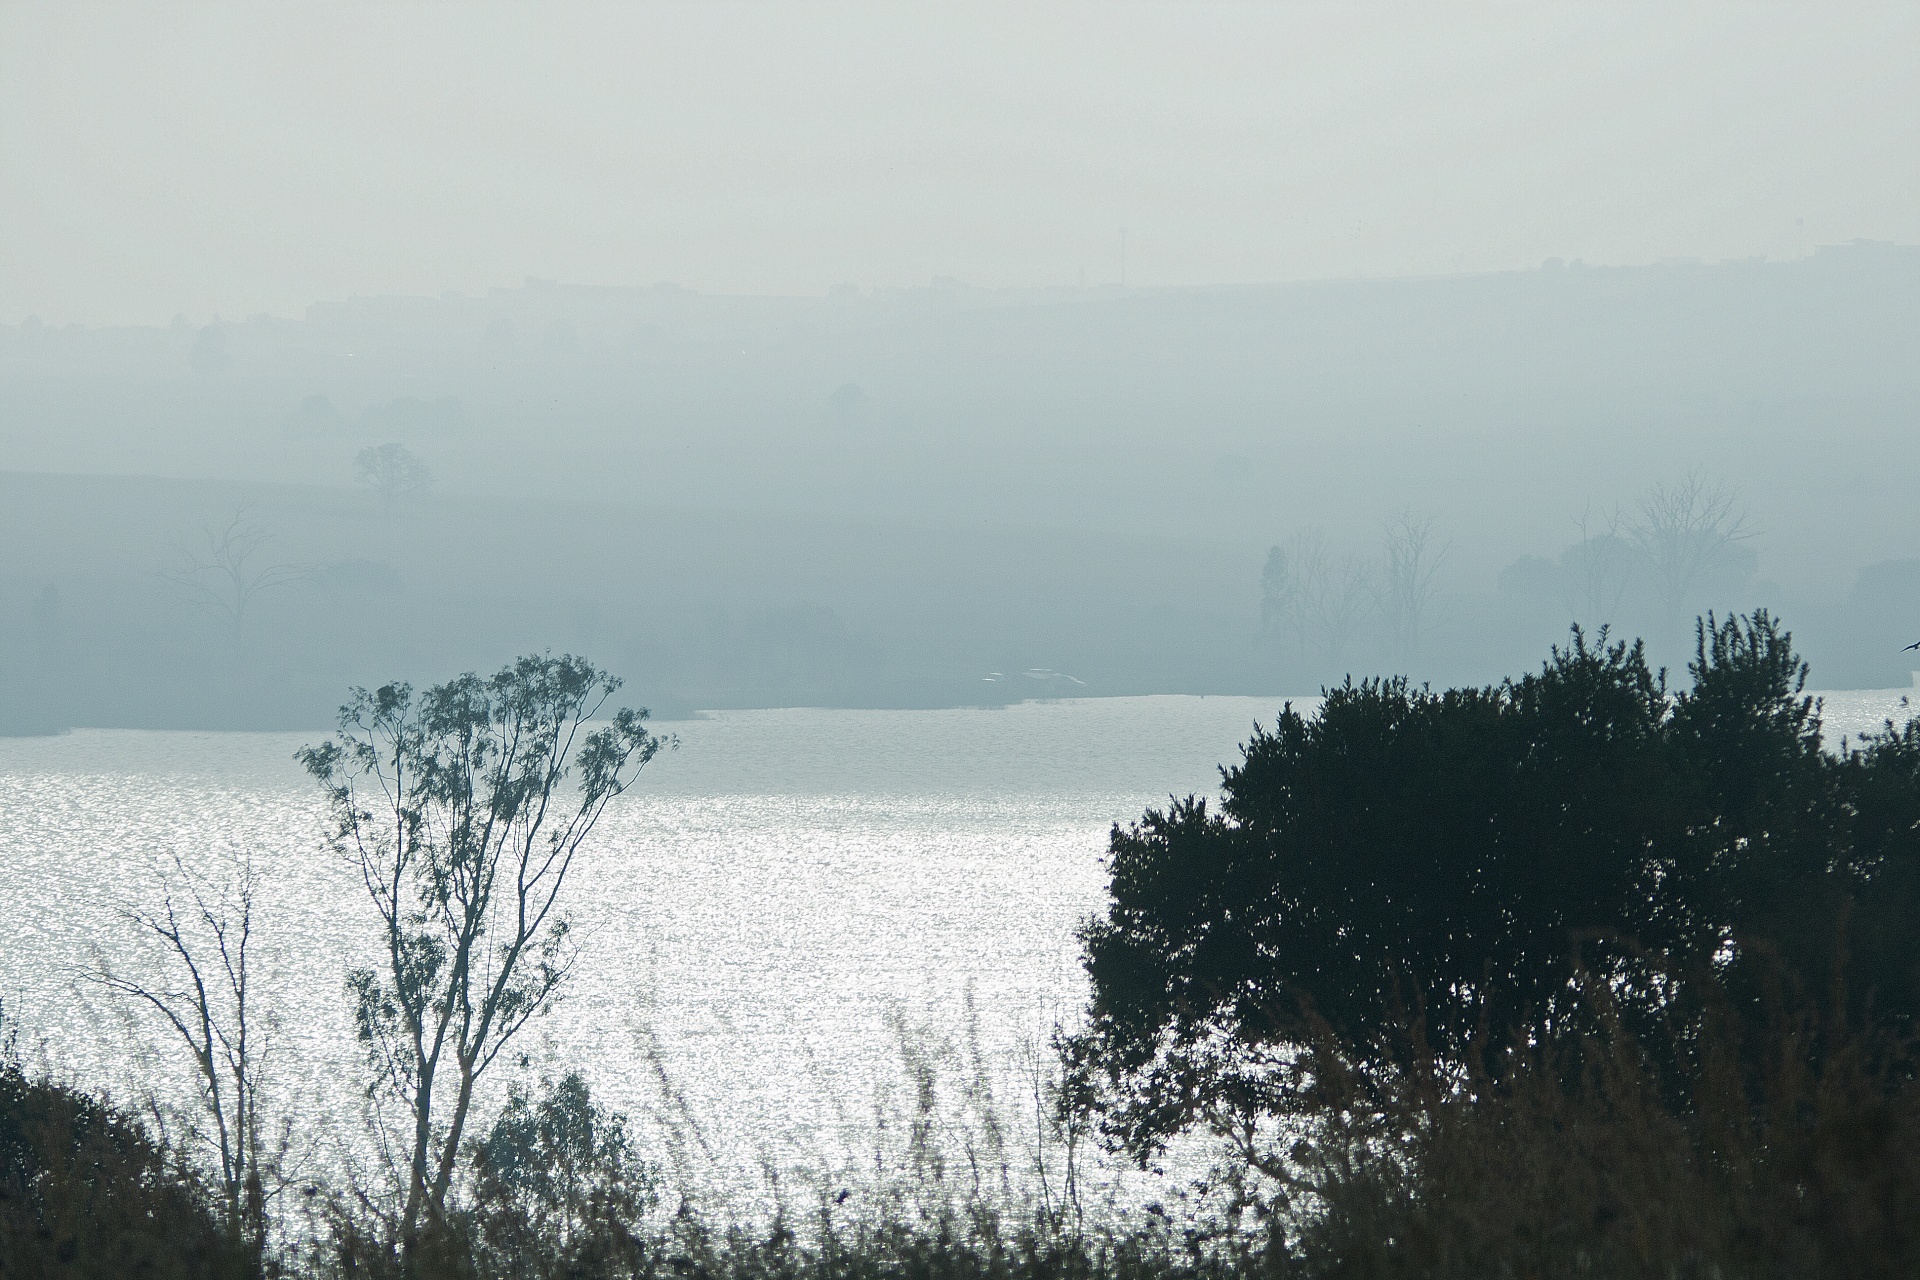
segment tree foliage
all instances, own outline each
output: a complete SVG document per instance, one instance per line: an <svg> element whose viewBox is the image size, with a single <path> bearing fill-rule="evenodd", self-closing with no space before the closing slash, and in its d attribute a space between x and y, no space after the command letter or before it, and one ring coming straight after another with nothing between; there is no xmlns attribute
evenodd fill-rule
<svg viewBox="0 0 1920 1280"><path fill-rule="evenodd" d="M1766 950L1811 984L1829 982L1844 928L1851 945L1847 999L1910 1023L1920 994L1920 953L1907 922L1920 896L1920 735L1891 730L1844 754L1822 751L1818 715L1789 635L1767 613L1700 624L1692 688L1674 694L1635 645L1574 634L1537 672L1493 686L1435 692L1397 680L1350 681L1329 691L1317 716L1288 706L1270 731L1257 728L1238 765L1224 769L1220 806L1189 796L1111 833L1111 903L1082 933L1092 992L1087 1028L1065 1044L1081 1105L1100 1111L1110 1138L1145 1159L1175 1134L1199 1125L1243 1140L1267 1120L1300 1109L1312 1084L1301 1047L1328 1037L1360 1069L1388 1072L1429 1048L1458 1060L1551 1033L1580 1019L1579 976L1600 976L1627 1012L1656 1017L1676 996L1665 976L1693 967L1719 974L1737 992L1744 958Z"/></svg>
<svg viewBox="0 0 1920 1280"><path fill-rule="evenodd" d="M373 1095L399 1105L405 1122L385 1137L404 1196L396 1227L403 1252L444 1217L477 1082L521 1029L550 1004L570 970L574 953L562 893L575 858L603 813L663 744L644 727L647 712L623 709L593 728L620 683L581 658L529 655L487 678L471 673L417 695L404 683L357 691L341 712L337 737L298 754L325 791L334 819L333 844L359 871L381 927L380 959L349 976L358 1029L374 1070Z"/></svg>
<svg viewBox="0 0 1920 1280"><path fill-rule="evenodd" d="M584 1078L576 1072L546 1083L537 1098L518 1088L473 1152L477 1173L473 1236L487 1263L483 1271L534 1277L637 1272L643 1251L643 1220L657 1203L656 1172L632 1150L624 1117L595 1103Z"/></svg>

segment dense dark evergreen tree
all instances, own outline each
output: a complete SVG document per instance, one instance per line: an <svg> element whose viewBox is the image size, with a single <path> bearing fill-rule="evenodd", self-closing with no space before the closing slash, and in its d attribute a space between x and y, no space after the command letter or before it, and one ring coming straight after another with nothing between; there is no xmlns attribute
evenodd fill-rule
<svg viewBox="0 0 1920 1280"><path fill-rule="evenodd" d="M1287 707L1271 730L1256 730L1239 765L1224 769L1220 807L1190 796L1111 834L1111 904L1082 934L1093 991L1088 1026L1066 1045L1080 1104L1100 1110L1110 1136L1142 1157L1197 1123L1239 1136L1309 1101L1302 1045L1331 1042L1355 1066L1386 1073L1430 1050L1458 1062L1494 1062L1502 1049L1578 1025L1594 1008L1578 984L1598 980L1628 1017L1670 1014L1686 972L1711 973L1735 994L1763 956L1769 973L1827 991L1850 938L1845 989L1855 1005L1904 1026L1920 993L1913 911L1920 903L1920 737L1890 732L1846 753L1822 751L1817 712L1788 636L1767 613L1701 624L1691 689L1672 695L1639 646L1590 640L1579 631L1535 673L1491 687L1434 692L1399 680L1371 680L1330 689L1318 716Z"/></svg>

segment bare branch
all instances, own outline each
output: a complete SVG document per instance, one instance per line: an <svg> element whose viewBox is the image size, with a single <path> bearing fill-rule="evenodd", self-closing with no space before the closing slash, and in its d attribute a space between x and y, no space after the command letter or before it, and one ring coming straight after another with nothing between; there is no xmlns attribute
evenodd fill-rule
<svg viewBox="0 0 1920 1280"><path fill-rule="evenodd" d="M252 1000L250 952L253 938L254 874L250 855L240 854L226 884L216 893L175 854L160 910L124 909L121 917L158 945L162 964L184 984L171 987L125 975L99 961L84 977L149 1009L189 1053L208 1131L204 1135L219 1187L228 1231L258 1259L265 1251L268 1201L285 1186L281 1174L290 1139L270 1150L261 1116L262 1020ZM192 910L183 914L175 899L191 901Z"/></svg>
<svg viewBox="0 0 1920 1280"><path fill-rule="evenodd" d="M1383 568L1376 584L1376 599L1387 623L1397 660L1410 666L1417 659L1435 592L1435 580L1448 552L1447 546L1434 544L1435 517L1403 510L1389 517L1385 525Z"/></svg>
<svg viewBox="0 0 1920 1280"><path fill-rule="evenodd" d="M1292 646L1324 673L1337 672L1363 619L1372 590L1372 577L1366 564L1352 557L1336 558L1329 549L1322 531L1309 527L1296 532L1287 542L1271 549L1263 575L1262 638L1281 649Z"/></svg>
<svg viewBox="0 0 1920 1280"><path fill-rule="evenodd" d="M1589 507L1574 522L1580 539L1562 555L1561 561L1570 595L1568 606L1575 620L1592 631L1616 621L1631 578L1636 552L1635 544L1629 540L1618 506L1597 518Z"/></svg>

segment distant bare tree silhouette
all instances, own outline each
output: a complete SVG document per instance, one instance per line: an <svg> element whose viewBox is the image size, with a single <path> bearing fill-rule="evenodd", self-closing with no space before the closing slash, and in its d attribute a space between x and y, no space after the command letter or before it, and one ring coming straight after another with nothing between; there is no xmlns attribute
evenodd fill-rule
<svg viewBox="0 0 1920 1280"><path fill-rule="evenodd" d="M1616 621L1630 581L1637 548L1628 535L1618 506L1597 519L1590 508L1574 521L1580 539L1563 553L1561 559L1569 595L1568 606L1575 620L1591 631Z"/></svg>
<svg viewBox="0 0 1920 1280"><path fill-rule="evenodd" d="M1435 592L1435 580L1448 548L1434 543L1435 517L1403 510L1389 517L1385 525L1384 562L1375 587L1376 599L1386 622L1396 657L1404 664L1416 661Z"/></svg>
<svg viewBox="0 0 1920 1280"><path fill-rule="evenodd" d="M1696 467L1674 484L1656 484L1640 499L1639 514L1629 534L1653 580L1659 598L1663 630L1671 636L1691 607L1694 591L1727 559L1737 545L1758 535L1735 491L1720 480L1710 480Z"/></svg>
<svg viewBox="0 0 1920 1280"><path fill-rule="evenodd" d="M1296 647L1304 658L1319 665L1324 676L1340 666L1365 614L1373 582L1365 564L1351 557L1338 558L1330 551L1321 530L1310 528L1298 531L1283 544L1271 547L1263 570L1260 633L1261 641L1276 648Z"/></svg>
<svg viewBox="0 0 1920 1280"><path fill-rule="evenodd" d="M354 470L356 479L372 488L381 500L383 514L391 515L396 501L423 492L432 482L432 474L426 463L400 443L392 442L364 448L355 456Z"/></svg>
<svg viewBox="0 0 1920 1280"><path fill-rule="evenodd" d="M241 504L224 527L208 526L203 529L206 550L182 549L183 566L165 576L186 590L196 605L225 624L229 632L236 662L245 658L245 628L251 607L262 593L298 582L309 573L304 566L265 562L262 553L273 536L252 517L250 504Z"/></svg>

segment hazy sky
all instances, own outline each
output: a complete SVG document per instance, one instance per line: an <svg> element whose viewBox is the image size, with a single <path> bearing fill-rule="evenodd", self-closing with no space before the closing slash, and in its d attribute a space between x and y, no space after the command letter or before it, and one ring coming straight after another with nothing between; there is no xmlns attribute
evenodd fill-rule
<svg viewBox="0 0 1920 1280"><path fill-rule="evenodd" d="M1920 4L1203 5L828 5L32 4L0 4L0 322L143 322L298 311L320 297L484 289L534 276L595 284L677 283L720 292L816 293L838 282L903 286L946 275L989 286L1116 281L1126 226L1130 283L1156 285L1504 269L1556 256L1598 263L1796 254L1854 237L1920 242Z"/></svg>

